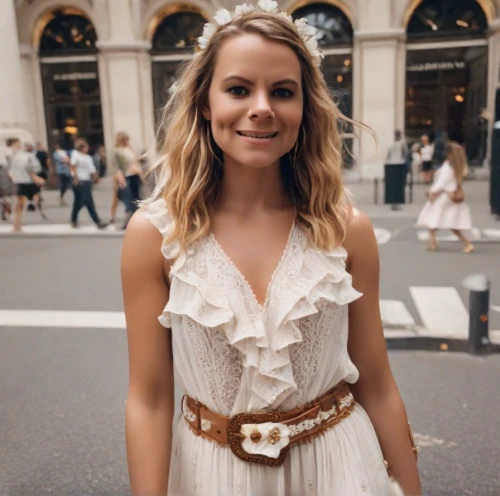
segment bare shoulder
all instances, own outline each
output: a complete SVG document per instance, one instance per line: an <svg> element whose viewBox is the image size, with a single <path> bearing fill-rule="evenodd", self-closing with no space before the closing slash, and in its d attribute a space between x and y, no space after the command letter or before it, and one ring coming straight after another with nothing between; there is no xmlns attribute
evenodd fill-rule
<svg viewBox="0 0 500 496"><path fill-rule="evenodd" d="M373 226L371 221L366 213L356 208L352 207L349 214L347 224L346 237L343 245L348 254L348 266L355 257L356 259L361 253L367 256L374 255L378 258L378 247Z"/></svg>
<svg viewBox="0 0 500 496"><path fill-rule="evenodd" d="M128 223L123 242L122 249L122 270L132 271L139 275L144 269L163 270L164 257L161 252L161 248L163 237L156 227L149 222L145 210L137 210Z"/></svg>

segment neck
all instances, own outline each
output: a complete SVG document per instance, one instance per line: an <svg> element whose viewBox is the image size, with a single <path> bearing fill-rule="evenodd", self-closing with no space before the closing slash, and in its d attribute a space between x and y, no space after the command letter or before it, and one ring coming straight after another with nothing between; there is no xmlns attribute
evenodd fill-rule
<svg viewBox="0 0 500 496"><path fill-rule="evenodd" d="M225 158L223 177L215 207L218 210L231 210L243 214L251 213L257 211L278 209L290 207L292 203L282 181L279 161L272 165L262 168L247 167L233 161L229 158Z"/></svg>

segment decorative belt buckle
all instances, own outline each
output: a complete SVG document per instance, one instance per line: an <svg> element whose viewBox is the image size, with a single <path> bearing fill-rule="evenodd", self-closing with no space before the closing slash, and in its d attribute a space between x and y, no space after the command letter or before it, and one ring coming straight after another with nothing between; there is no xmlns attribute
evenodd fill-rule
<svg viewBox="0 0 500 496"><path fill-rule="evenodd" d="M235 455L240 459L246 462L274 467L281 466L284 462L288 453L289 448L290 432L288 428L285 424L280 423L280 414L276 412L259 412L257 413L244 413L235 415L229 422L227 429L227 437L230 448ZM262 453L258 453L259 450L271 454L275 454L279 449L279 455L275 458ZM250 453L245 448L245 445L254 452Z"/></svg>

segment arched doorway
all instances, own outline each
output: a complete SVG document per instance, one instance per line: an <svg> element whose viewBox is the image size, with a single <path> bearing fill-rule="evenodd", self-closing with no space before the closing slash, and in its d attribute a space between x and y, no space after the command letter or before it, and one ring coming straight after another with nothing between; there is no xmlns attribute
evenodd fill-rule
<svg viewBox="0 0 500 496"><path fill-rule="evenodd" d="M48 139L51 149L58 140L66 148L72 148L75 137L87 138L92 149L104 143L96 44L97 36L94 27L86 16L73 9L60 9L51 13L39 40L39 53L41 68Z"/></svg>
<svg viewBox="0 0 500 496"><path fill-rule="evenodd" d="M202 33L204 24L208 22L198 9L185 6L179 11L168 11L158 14L164 16L159 22L152 36L152 48L151 52L153 61L152 67L153 83L153 96L156 116L158 117L168 98L168 91L175 81L178 68L182 62L190 58L192 50Z"/></svg>
<svg viewBox="0 0 500 496"><path fill-rule="evenodd" d="M406 116L406 133L411 140L418 140L422 134L429 134L432 140L443 135L465 146L469 160L472 165L481 165L486 156L487 121L483 118L487 102L487 70L488 52L486 34L488 23L485 13L476 0L424 0L416 8L409 19L407 27Z"/></svg>

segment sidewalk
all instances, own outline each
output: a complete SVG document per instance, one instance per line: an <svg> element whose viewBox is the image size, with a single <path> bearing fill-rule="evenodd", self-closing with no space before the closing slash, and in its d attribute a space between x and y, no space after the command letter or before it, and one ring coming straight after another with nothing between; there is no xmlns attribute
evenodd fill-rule
<svg viewBox="0 0 500 496"><path fill-rule="evenodd" d="M426 195L427 187L423 184L413 184L413 202L403 205L401 210L397 211L390 210L390 206L383 204L384 192L384 184L379 179L378 190L378 204L375 204L374 185L373 180L367 181L354 180L355 176L349 171L346 175L346 187L353 196L356 205L373 219L409 219L416 220L420 211L427 200ZM490 212L489 201L489 181L472 180L465 182L464 187L467 202L470 207L474 226L483 229L500 229L500 224ZM407 201L409 201L409 188L407 188Z"/></svg>
<svg viewBox="0 0 500 496"><path fill-rule="evenodd" d="M383 204L383 181L379 181L378 204L374 204L374 181L360 181L355 172L346 171L344 177L347 188L353 196L354 203L374 220L383 219L405 219L410 225L415 220L426 201L425 191L426 187L422 184L413 185L413 203L404 205L400 211L392 211L389 206ZM500 229L500 223L490 214L489 201L489 181L467 181L464 186L466 195L466 200L471 209L474 226L483 229ZM59 207L59 191L43 191L44 207L48 220L44 221L38 212L25 212L23 221L25 225L54 224L69 224L73 195L71 191L66 192L66 201L69 206ZM105 221L109 221L112 196L112 183L111 178L107 177L94 187L93 194L97 210L101 218ZM87 225L94 226L86 210L82 209L80 213L80 222L83 227ZM119 227L124 216L124 206L120 204L117 216L117 224ZM0 221L0 226L10 225L10 222ZM2 232L7 228L3 227Z"/></svg>

